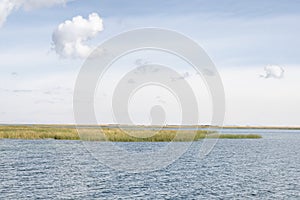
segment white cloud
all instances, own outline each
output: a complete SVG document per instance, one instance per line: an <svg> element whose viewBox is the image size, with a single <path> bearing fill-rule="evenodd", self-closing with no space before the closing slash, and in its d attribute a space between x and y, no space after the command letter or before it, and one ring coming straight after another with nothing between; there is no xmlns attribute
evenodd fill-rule
<svg viewBox="0 0 300 200"><path fill-rule="evenodd" d="M84 43L93 38L100 32L103 30L103 25L102 20L97 13L93 13L88 16L88 19L85 19L81 16L76 16L71 20L67 20L59 25L53 32L52 39L54 44L54 48L57 54L64 58L84 58L88 56L94 48Z"/></svg>
<svg viewBox="0 0 300 200"><path fill-rule="evenodd" d="M284 69L282 67L275 65L269 65L264 68L265 72L265 74L260 76L260 77L267 78L275 78L279 79L283 78L284 73Z"/></svg>
<svg viewBox="0 0 300 200"><path fill-rule="evenodd" d="M68 2L74 0L0 0L0 27L4 24L8 16L15 10L22 8L25 10L30 10L43 7L50 7L56 5L64 5Z"/></svg>
<svg viewBox="0 0 300 200"><path fill-rule="evenodd" d="M0 0L0 27L5 23L6 19L8 16L13 10L18 8L19 6L19 4L17 2L9 0Z"/></svg>

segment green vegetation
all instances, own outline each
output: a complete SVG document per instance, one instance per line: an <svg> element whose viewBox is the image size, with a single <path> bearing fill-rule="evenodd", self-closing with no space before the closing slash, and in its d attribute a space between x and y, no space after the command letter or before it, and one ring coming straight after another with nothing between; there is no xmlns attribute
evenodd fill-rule
<svg viewBox="0 0 300 200"><path fill-rule="evenodd" d="M127 129L125 132L117 128L102 127L102 133L99 128L93 127L95 128L80 127L79 134L76 128L72 126L53 126L33 125L31 126L0 126L0 139L45 139L68 140L76 140L99 141L127 142L162 142L175 141L179 142L188 141L195 141L200 140L205 138L238 139L244 139L248 138L252 139L261 138L261 136L252 134L246 135L220 134L211 131L201 130L196 131L182 130L178 131L172 130L161 130L157 132L153 130L149 129L144 129L140 130L134 129Z"/></svg>
<svg viewBox="0 0 300 200"><path fill-rule="evenodd" d="M51 139L70 140L78 140L80 139L75 128L51 128L36 126L0 126L0 138L15 139L48 139L53 138Z"/></svg>
<svg viewBox="0 0 300 200"><path fill-rule="evenodd" d="M222 139L257 139L262 138L262 136L257 134L219 134L219 138Z"/></svg>
<svg viewBox="0 0 300 200"><path fill-rule="evenodd" d="M80 131L80 135L82 140L100 141L104 141L106 140L116 142L153 142L176 141L178 142L183 141L194 141L205 138L207 134L212 134L212 132L204 131L196 131L196 133L191 131L184 131L166 130L162 130L157 132L152 130L127 130L124 132L119 129L103 129L104 135L98 130L85 129Z"/></svg>

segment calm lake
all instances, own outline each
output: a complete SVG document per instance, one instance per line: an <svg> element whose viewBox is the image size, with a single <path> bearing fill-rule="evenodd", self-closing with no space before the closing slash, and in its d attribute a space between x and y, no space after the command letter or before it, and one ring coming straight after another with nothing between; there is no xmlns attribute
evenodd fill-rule
<svg viewBox="0 0 300 200"><path fill-rule="evenodd" d="M111 169L97 161L84 147L81 141L32 140L0 140L0 199L35 199L39 198L56 199L153 199L161 198L174 199L246 199L300 199L300 130L232 130L228 129L221 132L232 133L255 133L263 135L263 139L232 140L228 139L219 140L212 152L203 159L198 159L196 155L202 142L195 142L183 156L167 167L153 172L137 173L122 172ZM119 145L135 151L156 148L165 144L161 143L123 143Z"/></svg>

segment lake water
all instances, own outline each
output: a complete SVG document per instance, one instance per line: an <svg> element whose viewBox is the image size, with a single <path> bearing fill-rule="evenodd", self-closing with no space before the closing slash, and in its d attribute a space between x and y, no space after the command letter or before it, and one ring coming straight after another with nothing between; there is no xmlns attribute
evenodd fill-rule
<svg viewBox="0 0 300 200"><path fill-rule="evenodd" d="M167 167L153 172L137 173L131 173L113 170L103 165L88 152L80 141L66 141L44 140L36 141L14 140L0 140L0 199L35 199L39 198L68 199L153 199L161 198L174 199L246 199L300 199L300 131L285 130L223 130L224 132L247 133L261 133L264 139L252 140L233 140L227 139L219 140L212 152L202 160L195 156L202 142L195 142L189 150L183 156ZM164 144L162 143L121 143L129 149L152 149Z"/></svg>

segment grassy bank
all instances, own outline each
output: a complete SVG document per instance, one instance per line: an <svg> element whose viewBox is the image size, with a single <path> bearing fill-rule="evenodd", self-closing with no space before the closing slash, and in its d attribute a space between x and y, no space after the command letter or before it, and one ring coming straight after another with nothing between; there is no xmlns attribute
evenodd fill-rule
<svg viewBox="0 0 300 200"><path fill-rule="evenodd" d="M238 139L256 139L262 137L259 135L255 135L251 134L247 135L225 134L217 134L216 132L201 130L196 131L196 133L192 131L184 130L177 131L173 130L163 130L156 132L147 129L141 130L127 130L126 129L127 133L117 128L103 128L102 134L99 129L93 128L80 128L80 135L74 127L63 127L59 128L58 126L41 126L35 125L33 126L0 126L0 139L45 139L68 140L77 140L100 141L128 142L156 142L179 141L195 141L200 140L205 138Z"/></svg>

